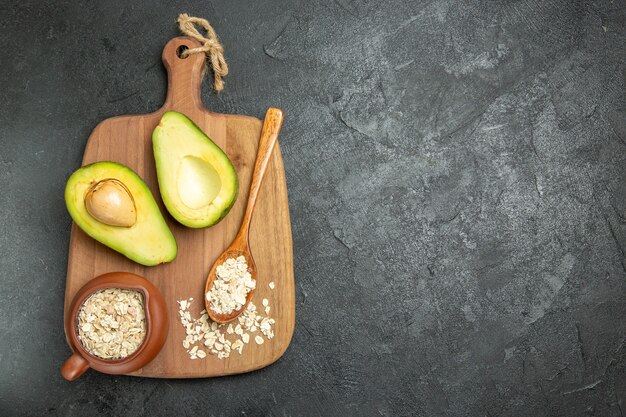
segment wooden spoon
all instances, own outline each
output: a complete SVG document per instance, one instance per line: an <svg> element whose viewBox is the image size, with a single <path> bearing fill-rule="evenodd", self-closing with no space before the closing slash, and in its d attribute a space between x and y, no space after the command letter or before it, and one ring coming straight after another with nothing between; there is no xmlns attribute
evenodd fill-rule
<svg viewBox="0 0 626 417"><path fill-rule="evenodd" d="M266 114L263 125L250 187L247 205L241 226L235 238L231 244L215 262L210 271L206 282L204 298L207 314L214 321L218 323L225 323L238 317L244 310L252 297L254 290L250 291L247 295L245 304L239 309L227 314L221 314L212 310L206 295L212 287L216 276L216 268L230 258L236 258L243 255L248 265L248 269L253 280L257 281L257 270L249 246L249 229L259 190L274 147L277 141L278 135L283 122L283 114L282 110L270 107Z"/></svg>

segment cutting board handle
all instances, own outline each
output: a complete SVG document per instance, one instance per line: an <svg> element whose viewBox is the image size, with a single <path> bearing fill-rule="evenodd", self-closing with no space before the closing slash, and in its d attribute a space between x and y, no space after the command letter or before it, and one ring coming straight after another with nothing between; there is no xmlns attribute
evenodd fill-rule
<svg viewBox="0 0 626 417"><path fill-rule="evenodd" d="M203 74L206 63L206 56L202 53L191 54L185 58L180 58L180 53L185 49L195 48L201 46L199 42L192 38L188 37L176 37L169 41L163 49L162 58L164 64L167 70L168 76L167 96L164 104L161 110L175 110L179 107L187 107L180 104L187 102L191 99L197 108L204 108L200 95L200 91Z"/></svg>

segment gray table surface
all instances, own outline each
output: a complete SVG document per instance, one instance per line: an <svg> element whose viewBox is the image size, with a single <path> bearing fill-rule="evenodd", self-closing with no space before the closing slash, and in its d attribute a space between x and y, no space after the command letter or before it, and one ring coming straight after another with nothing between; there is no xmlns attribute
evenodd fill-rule
<svg viewBox="0 0 626 417"><path fill-rule="evenodd" d="M584 2L567 0L471 1L218 1L152 2L3 0L0 33L0 416L202 416L206 415L327 416L626 416L626 104L625 100L626 8L624 0ZM87 135L100 120L115 115L155 111L165 98L166 75L159 59L163 45L178 33L174 20L181 11L210 19L222 39L230 69L225 92L217 96L206 81L201 95L207 107L217 112L262 116L269 105L284 108L287 118L280 138L287 176L293 230L298 319L292 344L282 359L266 369L240 376L200 380L154 380L104 375L91 371L72 384L61 379L58 368L69 353L61 327L70 219L63 202L64 181L79 166Z"/></svg>

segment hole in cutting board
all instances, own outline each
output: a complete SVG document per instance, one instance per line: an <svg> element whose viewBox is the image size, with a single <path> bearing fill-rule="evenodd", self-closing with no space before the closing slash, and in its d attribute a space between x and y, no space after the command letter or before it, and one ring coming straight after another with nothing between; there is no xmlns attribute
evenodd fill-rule
<svg viewBox="0 0 626 417"><path fill-rule="evenodd" d="M181 59L185 59L188 57L186 56L182 56L182 55L185 51L189 49L186 45L182 45L178 47L176 51L176 55Z"/></svg>

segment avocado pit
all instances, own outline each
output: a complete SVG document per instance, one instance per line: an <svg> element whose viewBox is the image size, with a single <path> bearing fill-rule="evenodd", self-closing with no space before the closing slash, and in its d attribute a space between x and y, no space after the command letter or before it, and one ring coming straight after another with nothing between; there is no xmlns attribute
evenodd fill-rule
<svg viewBox="0 0 626 417"><path fill-rule="evenodd" d="M85 196L85 206L89 214L101 223L112 226L121 227L131 227L137 222L137 214L134 200L129 190L123 183L116 179L109 178L99 181L90 187Z"/></svg>

